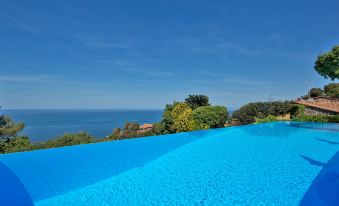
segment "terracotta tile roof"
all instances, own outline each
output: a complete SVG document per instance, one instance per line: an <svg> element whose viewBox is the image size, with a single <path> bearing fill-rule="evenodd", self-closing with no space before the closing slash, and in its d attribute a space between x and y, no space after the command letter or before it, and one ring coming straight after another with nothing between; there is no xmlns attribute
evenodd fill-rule
<svg viewBox="0 0 339 206"><path fill-rule="evenodd" d="M153 127L153 124L144 124L139 127L141 129L149 129Z"/></svg>
<svg viewBox="0 0 339 206"><path fill-rule="evenodd" d="M328 111L339 113L339 100L329 101L308 101L299 99L295 101L296 103L301 104L307 106L316 108Z"/></svg>

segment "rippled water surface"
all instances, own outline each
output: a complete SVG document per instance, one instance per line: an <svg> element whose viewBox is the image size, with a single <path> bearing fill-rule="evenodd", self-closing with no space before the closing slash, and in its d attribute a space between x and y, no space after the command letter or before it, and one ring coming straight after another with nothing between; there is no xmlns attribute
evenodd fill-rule
<svg viewBox="0 0 339 206"><path fill-rule="evenodd" d="M339 133L334 131L313 129L302 127L297 127L288 123L272 123L203 131L151 137L104 143L6 155L0 156L0 160L12 170L24 184L36 205L42 206L63 205L289 205L331 205L339 202L337 198L339 170Z"/></svg>

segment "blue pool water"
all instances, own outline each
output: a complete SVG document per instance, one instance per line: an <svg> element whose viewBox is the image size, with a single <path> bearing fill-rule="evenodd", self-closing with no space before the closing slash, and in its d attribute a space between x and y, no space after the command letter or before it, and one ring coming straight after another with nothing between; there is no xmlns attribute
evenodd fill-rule
<svg viewBox="0 0 339 206"><path fill-rule="evenodd" d="M339 205L339 132L332 130L339 128L338 124L323 124L323 127L328 127L333 129L317 129L317 125L311 129L308 123L299 123L279 122L194 132L134 139L37 151L0 155L0 162L16 175L21 182L35 204L40 206L69 205L208 205ZM7 185L1 184L0 189L0 195L5 195Z"/></svg>

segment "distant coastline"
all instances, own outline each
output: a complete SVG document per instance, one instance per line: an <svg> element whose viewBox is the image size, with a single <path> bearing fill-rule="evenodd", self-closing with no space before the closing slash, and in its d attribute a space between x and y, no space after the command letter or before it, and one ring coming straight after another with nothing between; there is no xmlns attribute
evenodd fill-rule
<svg viewBox="0 0 339 206"><path fill-rule="evenodd" d="M98 138L103 138L111 133L116 128L123 127L126 122L133 122L141 124L150 123L154 123L160 121L163 110L161 109L2 109L0 114L10 115L16 122L25 122L25 128L22 133L29 136L33 142L45 141L46 140L51 139L66 132L73 132L85 131ZM231 114L235 109L232 108L229 112Z"/></svg>
<svg viewBox="0 0 339 206"><path fill-rule="evenodd" d="M161 118L162 110L158 109L157 110L145 109L144 110L138 109L8 109L1 110L1 114L5 114L10 116L17 122L25 122L25 128L22 133L29 136L33 142L35 142L47 140L63 134L67 132L73 132L85 131L98 138L102 138L112 133L112 130L118 127L123 127L126 122L135 122L140 124L158 122Z"/></svg>

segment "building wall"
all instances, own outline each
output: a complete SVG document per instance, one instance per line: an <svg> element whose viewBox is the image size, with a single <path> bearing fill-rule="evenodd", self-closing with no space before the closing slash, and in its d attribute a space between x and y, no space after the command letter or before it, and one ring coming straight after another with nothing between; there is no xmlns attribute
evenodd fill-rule
<svg viewBox="0 0 339 206"><path fill-rule="evenodd" d="M312 107L305 106L304 113L306 115L312 116L321 115L334 115L338 114L336 112L332 112L316 108Z"/></svg>

